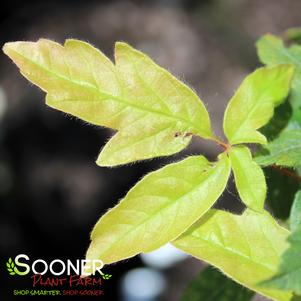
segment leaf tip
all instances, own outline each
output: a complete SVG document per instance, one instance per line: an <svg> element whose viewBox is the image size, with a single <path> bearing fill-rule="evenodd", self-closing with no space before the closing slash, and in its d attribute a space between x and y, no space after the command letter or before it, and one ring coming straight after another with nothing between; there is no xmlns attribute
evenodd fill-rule
<svg viewBox="0 0 301 301"><path fill-rule="evenodd" d="M256 44L257 47L260 46L261 43L266 42L281 42L281 40L276 36L270 33L267 33L265 34L258 39L255 44Z"/></svg>
<svg viewBox="0 0 301 301"><path fill-rule="evenodd" d="M77 47L78 46L89 45L86 42L79 40L71 38L67 39L66 39L64 43L64 47L69 48Z"/></svg>
<svg viewBox="0 0 301 301"><path fill-rule="evenodd" d="M104 162L103 161L99 156L95 162L99 167L107 167L108 165Z"/></svg>
<svg viewBox="0 0 301 301"><path fill-rule="evenodd" d="M12 50L17 46L15 45L19 42L8 42L4 44L2 48L2 50L4 53L5 54L8 56L9 56L11 50Z"/></svg>
<svg viewBox="0 0 301 301"><path fill-rule="evenodd" d="M111 167L115 165L114 163L112 163L114 164L110 163L109 159L104 156L103 153L104 152L101 152L98 157L96 161L96 164L101 167Z"/></svg>
<svg viewBox="0 0 301 301"><path fill-rule="evenodd" d="M117 57L123 53L129 52L132 53L138 53L140 52L136 49L132 47L132 46L125 42L119 41L118 40L115 44L115 56L117 56Z"/></svg>
<svg viewBox="0 0 301 301"><path fill-rule="evenodd" d="M125 42L119 41L118 40L115 44L115 49L127 49L131 48L131 46Z"/></svg>
<svg viewBox="0 0 301 301"><path fill-rule="evenodd" d="M120 57L123 56L124 53L129 52L134 49L131 46L125 42L119 41L118 40L115 44L115 48L114 51L115 55L115 59L116 65L118 62Z"/></svg>

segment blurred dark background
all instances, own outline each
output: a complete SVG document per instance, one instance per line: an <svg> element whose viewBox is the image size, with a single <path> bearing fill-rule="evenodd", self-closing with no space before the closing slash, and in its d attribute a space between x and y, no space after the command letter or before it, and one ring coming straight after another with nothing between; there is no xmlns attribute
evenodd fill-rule
<svg viewBox="0 0 301 301"><path fill-rule="evenodd" d="M85 252L89 244L89 233L99 217L119 200L133 184L147 172L192 153L202 153L214 160L219 150L216 146L195 139L188 149L178 155L166 159L158 159L112 169L98 167L94 162L100 149L113 133L107 129L94 127L45 106L43 93L26 81L7 57L0 53L0 247L1 251L0 299L5 301L18 299L29 300L33 298L12 296L13 289L32 288L32 280L28 277L8 277L4 261L23 252L33 259L42 258L47 260L84 258ZM115 40L123 40L144 51L196 90L208 107L216 133L221 135L222 115L228 99L244 76L258 65L254 43L258 37L267 32L279 34L288 28L301 25L301 0L233 0L225 1L221 0L109 1L82 1L78 0L62 1L22 1L12 0L1 5L0 18L0 41L2 46L6 41L23 40L36 40L41 37L52 39L61 42L70 37L88 41L112 58ZM114 276L105 282L103 288L105 295L97 299L104 300L149 301L154 300L171 301L178 300L187 283L202 269L202 263L186 257L167 247L162 251L146 258L137 257L105 268L105 272ZM219 201L219 206L237 210L242 209L230 182L228 190ZM92 297L82 297L77 300L96 299ZM35 297L44 301L47 297Z"/></svg>

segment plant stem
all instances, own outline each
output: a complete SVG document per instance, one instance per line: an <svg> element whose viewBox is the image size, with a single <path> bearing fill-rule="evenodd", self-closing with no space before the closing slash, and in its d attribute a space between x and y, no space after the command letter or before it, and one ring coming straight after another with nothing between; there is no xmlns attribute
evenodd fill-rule
<svg viewBox="0 0 301 301"><path fill-rule="evenodd" d="M294 178L296 180L301 183L301 176L299 176L295 173L289 170L290 169L283 168L279 166L275 165L274 165L269 166L273 169L278 171L284 175Z"/></svg>
<svg viewBox="0 0 301 301"><path fill-rule="evenodd" d="M224 142L218 138L216 137L212 138L212 140L217 144L223 148L224 148L224 149L227 153L231 147L231 145L225 142Z"/></svg>

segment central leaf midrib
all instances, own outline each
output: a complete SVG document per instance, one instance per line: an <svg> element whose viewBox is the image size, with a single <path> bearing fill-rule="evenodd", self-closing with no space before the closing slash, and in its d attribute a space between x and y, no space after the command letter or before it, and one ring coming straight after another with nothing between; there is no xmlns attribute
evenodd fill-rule
<svg viewBox="0 0 301 301"><path fill-rule="evenodd" d="M91 84L85 81L84 82L78 81L73 79L57 73L50 69L34 61L22 54L14 50L10 50L20 56L34 65L55 76L58 78L68 81L72 83L86 88L91 89L105 96L114 101L116 101L133 107L141 111L148 112L159 115L176 120L176 121L180 121L192 127L199 132L194 134L198 134L202 135L202 130L197 126L191 122L191 121L181 117L159 111L132 103L125 100L124 99L105 92L94 85Z"/></svg>
<svg viewBox="0 0 301 301"><path fill-rule="evenodd" d="M205 239L205 238L192 234L190 234L190 236L196 239L199 239L205 242L214 246L215 247L227 252L231 254L234 254L239 256L246 260L256 264L274 273L277 271L272 269L271 268L271 267L267 265L265 265L252 259L246 255L243 254L238 252L233 251L233 249L230 249L230 250L226 247ZM198 255L197 257L199 257Z"/></svg>

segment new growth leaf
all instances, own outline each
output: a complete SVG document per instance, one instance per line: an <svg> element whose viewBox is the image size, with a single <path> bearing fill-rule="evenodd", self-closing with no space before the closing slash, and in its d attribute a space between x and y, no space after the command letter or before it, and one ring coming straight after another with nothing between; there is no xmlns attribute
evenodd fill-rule
<svg viewBox="0 0 301 301"><path fill-rule="evenodd" d="M108 127L118 131L105 147L97 160L97 164L104 166L112 166L155 157L170 155L180 151L188 145L193 134L206 138L212 137L211 127L208 114L203 104L195 93L165 70L157 65L148 57L125 43L116 43L115 52L115 65L101 52L89 44L78 40L66 40L64 46L49 40L41 39L37 42L18 42L6 43L3 50L17 65L24 76L47 93L46 102L51 107L73 115L93 124Z"/></svg>
<svg viewBox="0 0 301 301"><path fill-rule="evenodd" d="M92 242L87 253L87 259L100 259L106 264L128 258L142 252L149 252L176 238L208 211L224 190L230 173L230 164L227 156L221 155L219 162L213 164L209 162L202 156L193 156L174 164L170 164L146 176L132 188L121 202L102 217L95 226L91 236Z"/></svg>

